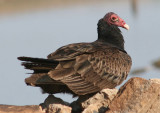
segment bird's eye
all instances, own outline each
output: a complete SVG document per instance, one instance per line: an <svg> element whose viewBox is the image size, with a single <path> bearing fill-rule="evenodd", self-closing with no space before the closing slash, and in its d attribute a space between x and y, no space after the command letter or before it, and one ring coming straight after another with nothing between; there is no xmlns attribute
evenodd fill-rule
<svg viewBox="0 0 160 113"><path fill-rule="evenodd" d="M116 17L112 17L111 19L113 22L118 21L118 18Z"/></svg>

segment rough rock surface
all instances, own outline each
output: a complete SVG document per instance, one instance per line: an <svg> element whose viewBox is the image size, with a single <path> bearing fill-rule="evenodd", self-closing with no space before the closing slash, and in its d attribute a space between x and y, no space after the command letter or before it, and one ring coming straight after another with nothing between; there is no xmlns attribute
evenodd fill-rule
<svg viewBox="0 0 160 113"><path fill-rule="evenodd" d="M92 97L85 101L81 103L82 107L84 110L82 113L86 113L101 112L105 112L108 106L112 100L116 95L118 91L117 89L103 89L103 90L96 94Z"/></svg>
<svg viewBox="0 0 160 113"><path fill-rule="evenodd" d="M151 79L148 81L152 81L150 82L155 83L160 84L160 79Z"/></svg>
<svg viewBox="0 0 160 113"><path fill-rule="evenodd" d="M32 105L22 106L6 105L0 105L0 113L46 113L42 111L40 107L41 106L36 105Z"/></svg>
<svg viewBox="0 0 160 113"><path fill-rule="evenodd" d="M47 109L46 113L71 113L71 109L72 111L71 107L65 106L66 105L56 104L50 104L49 107L49 109Z"/></svg>
<svg viewBox="0 0 160 113"><path fill-rule="evenodd" d="M147 80L140 78L131 78L125 85L121 87L116 96L113 100L109 106L107 111L105 112L108 113L160 113L160 84L157 84L157 80Z"/></svg>
<svg viewBox="0 0 160 113"><path fill-rule="evenodd" d="M41 103L40 105L44 111L45 110L48 109L50 104L59 104L69 106L69 103L65 102L61 99L54 96L55 95L50 95L45 99L44 103Z"/></svg>
<svg viewBox="0 0 160 113"><path fill-rule="evenodd" d="M45 99L44 103L41 103L40 106L41 106L43 111L45 111L45 113L71 113L72 108L70 106L69 108L69 103L63 101L63 100L52 95L50 95Z"/></svg>
<svg viewBox="0 0 160 113"><path fill-rule="evenodd" d="M0 105L0 113L72 113L122 113L160 113L160 79L152 79L148 80L140 78L135 77L128 80L126 84L121 87L117 93L117 89L105 89L86 100L81 101L80 99L74 102L70 105L69 106L69 103L63 101L62 99L54 97L53 95L49 95L46 100L42 104L38 105L19 106L7 105ZM74 112L71 110L76 109L81 110L78 112Z"/></svg>

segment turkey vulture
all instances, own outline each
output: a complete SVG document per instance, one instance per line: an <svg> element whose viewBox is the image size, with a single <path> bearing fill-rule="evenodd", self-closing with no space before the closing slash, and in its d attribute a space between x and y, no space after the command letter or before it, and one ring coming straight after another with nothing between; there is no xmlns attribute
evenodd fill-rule
<svg viewBox="0 0 160 113"><path fill-rule="evenodd" d="M130 57L124 49L124 40L120 30L118 27L124 28L128 30L129 26L116 14L112 12L108 12L103 18L99 20L98 24L98 38L96 41L89 43L76 43L67 45L62 47L58 49L54 52L48 55L47 59L40 58L24 57L18 57L19 60L23 61L22 64L26 69L34 70L33 71L32 75L28 78L25 79L26 84L28 85L40 87L43 91L50 94L61 93L68 93L72 94L76 96L81 95L87 95L95 93L105 88L114 88L125 80L130 70L132 62Z"/></svg>

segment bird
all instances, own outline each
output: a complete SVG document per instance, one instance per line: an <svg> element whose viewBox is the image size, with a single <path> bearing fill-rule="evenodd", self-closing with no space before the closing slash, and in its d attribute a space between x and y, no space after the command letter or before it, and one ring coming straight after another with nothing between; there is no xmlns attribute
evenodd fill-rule
<svg viewBox="0 0 160 113"><path fill-rule="evenodd" d="M80 96L92 94L96 93L106 88L112 89L121 84L127 77L130 71L132 63L132 60L129 54L125 51L124 46L125 42L123 36L119 27L129 30L129 25L126 24L126 22L113 12L108 12L105 16L98 21L97 28L98 36L97 40L91 42L75 43L66 45L59 48L55 51L47 56L47 58L36 58L21 56L17 58L22 61L21 65L25 67L25 69L34 70L30 77L26 78L25 81L26 84L31 86L40 87L44 93L54 94L59 93L67 93L71 94L75 96Z"/></svg>

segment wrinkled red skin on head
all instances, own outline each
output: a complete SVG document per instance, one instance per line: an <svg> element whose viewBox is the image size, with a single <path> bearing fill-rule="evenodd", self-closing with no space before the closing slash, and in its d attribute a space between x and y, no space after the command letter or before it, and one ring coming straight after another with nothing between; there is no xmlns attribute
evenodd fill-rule
<svg viewBox="0 0 160 113"><path fill-rule="evenodd" d="M104 16L103 20L104 19L109 25L114 25L125 28L124 25L126 24L124 20L122 19L116 14L112 12L108 13ZM118 18L118 21L112 21L111 17L112 18L113 17Z"/></svg>

